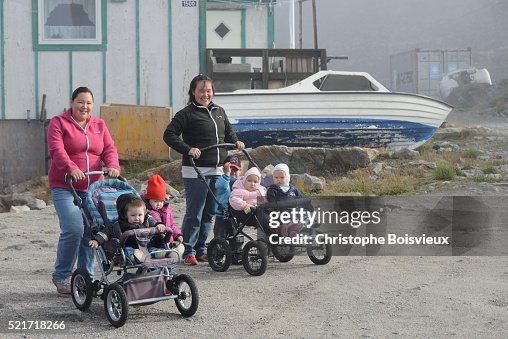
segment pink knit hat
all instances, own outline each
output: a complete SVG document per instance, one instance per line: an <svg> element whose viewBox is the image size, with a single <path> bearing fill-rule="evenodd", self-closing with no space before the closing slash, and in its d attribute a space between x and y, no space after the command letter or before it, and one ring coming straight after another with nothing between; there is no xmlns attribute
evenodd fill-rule
<svg viewBox="0 0 508 339"><path fill-rule="evenodd" d="M166 183L163 178L159 175L153 175L148 181L148 183L145 196L146 199L154 199L165 200L166 198Z"/></svg>

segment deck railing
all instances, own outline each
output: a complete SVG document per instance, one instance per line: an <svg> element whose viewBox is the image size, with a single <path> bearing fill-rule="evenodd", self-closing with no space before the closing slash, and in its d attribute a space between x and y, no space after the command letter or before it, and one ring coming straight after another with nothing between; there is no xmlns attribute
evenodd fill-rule
<svg viewBox="0 0 508 339"><path fill-rule="evenodd" d="M262 88L262 89L283 87L299 81L321 70L326 70L327 57L325 49L207 49L207 73L214 81L219 92L224 92L242 88Z"/></svg>

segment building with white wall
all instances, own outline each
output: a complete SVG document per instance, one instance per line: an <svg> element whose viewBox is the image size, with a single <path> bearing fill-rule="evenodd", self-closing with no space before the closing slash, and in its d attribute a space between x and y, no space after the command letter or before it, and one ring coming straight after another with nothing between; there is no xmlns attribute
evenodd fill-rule
<svg viewBox="0 0 508 339"><path fill-rule="evenodd" d="M0 185L25 180L32 175L40 174L40 145L44 143L43 128L34 127L41 114L42 96L46 95L45 106L48 120L69 106L71 93L76 87L87 86L93 91L95 99L94 115L99 115L99 106L104 103L128 104L172 107L174 113L186 105L188 86L195 74L206 73L206 50L208 42L215 47L269 47L273 42L273 6L276 1L264 0L210 1L164 0L0 0L0 170L2 174ZM30 153L23 165L33 169L24 174L12 167L12 157L22 151ZM221 19L231 30L221 41L208 36L216 27L210 25ZM28 133L40 141L36 146L32 139L28 144L23 142ZM213 18L208 26L207 15ZM229 41L233 34L237 40Z"/></svg>

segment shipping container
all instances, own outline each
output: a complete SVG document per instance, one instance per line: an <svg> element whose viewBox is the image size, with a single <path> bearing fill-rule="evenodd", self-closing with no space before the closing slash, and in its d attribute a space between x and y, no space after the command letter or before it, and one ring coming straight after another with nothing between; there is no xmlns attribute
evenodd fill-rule
<svg viewBox="0 0 508 339"><path fill-rule="evenodd" d="M443 76L449 72L459 69L468 68L472 66L471 53L471 48L463 49L438 50L422 49L419 48L389 56L390 58L391 90L395 92L403 92L420 94L435 98L439 98L439 83Z"/></svg>

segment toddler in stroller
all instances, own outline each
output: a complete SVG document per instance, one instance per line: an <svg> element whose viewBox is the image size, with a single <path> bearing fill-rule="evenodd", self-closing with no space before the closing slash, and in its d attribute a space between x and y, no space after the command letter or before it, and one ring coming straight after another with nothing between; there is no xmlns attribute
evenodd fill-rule
<svg viewBox="0 0 508 339"><path fill-rule="evenodd" d="M146 216L146 206L136 191L121 178L98 181L88 187L86 212L79 199L75 199L83 214L86 225L91 229L93 239L89 245L94 248L100 274L99 279L92 282L86 270L78 269L73 273L71 281L71 296L76 307L83 311L90 307L93 296L99 296L103 299L107 318L114 327L122 327L127 319L129 305L148 305L162 300L174 299L178 310L184 317L192 316L197 310L199 298L197 288L192 278L184 274L174 274L174 265L180 260L167 255L176 252L167 248L167 239L172 233L171 229L156 221L152 217ZM112 277L111 272L116 272L119 278ZM164 253L163 257L152 255L156 253ZM71 192L75 193L70 179ZM85 175L98 174L95 172L90 172Z"/></svg>
<svg viewBox="0 0 508 339"><path fill-rule="evenodd" d="M124 233L131 230L154 227L158 230L160 234L165 234L164 239L160 236L155 236L151 238L145 246L139 246L138 239L132 237L126 237L123 248L126 258L132 264L146 262L146 256L149 252L152 258L160 257L159 253L165 254L162 257L169 257L170 251L165 251L164 244L172 234L171 228L166 233L166 226L147 213L146 209L146 205L139 197L132 193L126 193L118 196L117 203L118 219L114 224L110 223L100 232L96 233L93 240L89 241L92 248L98 248L99 244L103 244L110 239L114 237L120 239Z"/></svg>

